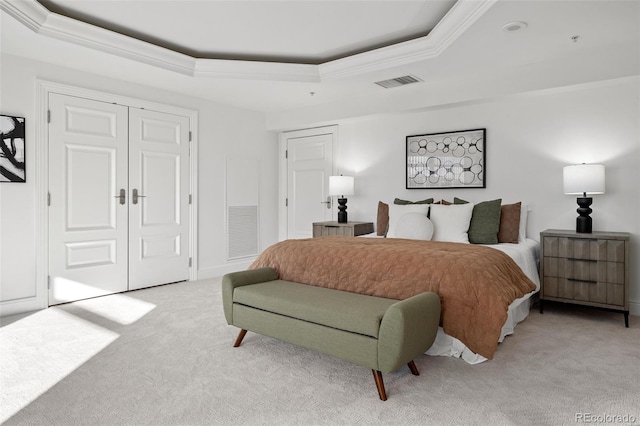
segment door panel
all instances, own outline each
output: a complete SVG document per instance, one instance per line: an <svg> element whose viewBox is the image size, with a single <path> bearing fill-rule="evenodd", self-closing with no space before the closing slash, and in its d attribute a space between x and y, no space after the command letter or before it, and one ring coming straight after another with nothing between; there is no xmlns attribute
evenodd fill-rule
<svg viewBox="0 0 640 426"><path fill-rule="evenodd" d="M290 204L293 209L291 217L290 228L294 235L301 238L308 238L309 230L308 228L312 229L312 223L331 219L325 219L325 215L330 215L332 212L319 202L324 199L324 194L329 192L324 190L325 181L328 181L328 175L322 170L294 170L292 177L292 186L291 190L292 200Z"/></svg>
<svg viewBox="0 0 640 426"><path fill-rule="evenodd" d="M130 108L129 154L130 158L129 181L131 198L135 189L141 197L135 202L132 197L130 205L130 245L129 288L133 289L189 279L189 252L188 247L189 219L189 118L146 110Z"/></svg>
<svg viewBox="0 0 640 426"><path fill-rule="evenodd" d="M66 175L65 190L67 198L66 221L67 231L77 230L100 229L115 229L117 203L113 196L118 193L116 176L117 162L117 149L91 146L66 145Z"/></svg>
<svg viewBox="0 0 640 426"><path fill-rule="evenodd" d="M116 240L105 240L103 241L90 241L71 243L66 243L66 267L69 269L79 267L85 268L92 266L108 265L116 263Z"/></svg>
<svg viewBox="0 0 640 426"><path fill-rule="evenodd" d="M139 205L142 212L142 221L141 226L162 225L180 225L180 206L179 202L180 188L180 155L175 153L141 152L141 193L145 193L145 201Z"/></svg>
<svg viewBox="0 0 640 426"><path fill-rule="evenodd" d="M84 136L93 136L111 138L116 138L118 135L118 111L95 110L90 107L82 106L76 106L67 104L66 108L65 121L66 134L70 135L72 134Z"/></svg>
<svg viewBox="0 0 640 426"><path fill-rule="evenodd" d="M287 163L288 177L288 217L287 238L312 238L312 223L331 220L332 214L331 204L326 204L328 193L328 181L333 169L333 153L334 133L328 133L318 129L318 134L292 137L287 140L288 159Z"/></svg>
<svg viewBox="0 0 640 426"><path fill-rule="evenodd" d="M51 204L49 210L49 268L50 282L49 301L50 305L127 290L127 261L128 253L127 216L127 205L119 202L118 194L121 188L127 189L127 148L128 130L127 107L55 94L50 94L49 105L52 113L49 131L49 191L51 195Z"/></svg>

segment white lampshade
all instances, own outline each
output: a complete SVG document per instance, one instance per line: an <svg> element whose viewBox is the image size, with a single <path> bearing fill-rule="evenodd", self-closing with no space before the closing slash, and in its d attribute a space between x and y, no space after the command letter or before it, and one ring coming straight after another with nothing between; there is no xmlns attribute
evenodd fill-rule
<svg viewBox="0 0 640 426"><path fill-rule="evenodd" d="M350 176L344 176L329 176L329 195L336 195L340 196L353 195L354 193L354 177Z"/></svg>
<svg viewBox="0 0 640 426"><path fill-rule="evenodd" d="M605 194L605 166L600 164L580 164L576 165L564 166L563 171L564 194Z"/></svg>

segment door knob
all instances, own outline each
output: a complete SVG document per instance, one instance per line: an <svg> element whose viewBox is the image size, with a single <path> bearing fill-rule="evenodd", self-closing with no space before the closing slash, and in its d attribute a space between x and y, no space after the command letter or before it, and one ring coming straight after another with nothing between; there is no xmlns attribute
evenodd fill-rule
<svg viewBox="0 0 640 426"><path fill-rule="evenodd" d="M125 189L120 189L119 193L120 194L113 197L115 198L119 198L119 204L124 205L126 201L126 193Z"/></svg>
<svg viewBox="0 0 640 426"><path fill-rule="evenodd" d="M145 198L146 196L137 194L139 193L137 189L133 189L132 192L132 204L134 204L134 205L138 203L138 199L141 198Z"/></svg>
<svg viewBox="0 0 640 426"><path fill-rule="evenodd" d="M328 205L327 206L327 209L331 209L331 203L332 205L331 197L329 196L327 196L327 201L323 201L319 203L324 204Z"/></svg>

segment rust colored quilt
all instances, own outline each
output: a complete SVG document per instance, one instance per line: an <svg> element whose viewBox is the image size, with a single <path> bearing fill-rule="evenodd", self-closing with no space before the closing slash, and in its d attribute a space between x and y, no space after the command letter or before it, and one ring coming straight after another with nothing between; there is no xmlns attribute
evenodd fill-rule
<svg viewBox="0 0 640 426"><path fill-rule="evenodd" d="M250 269L269 266L275 268L282 280L399 300L427 291L438 293L442 304L441 325L446 333L460 340L471 350L489 359L494 355L502 327L506 320L508 307L514 300L534 290L536 286L522 271L508 255L492 248L469 244L398 239L375 239L332 236L310 239L282 241L268 248L255 260Z"/></svg>

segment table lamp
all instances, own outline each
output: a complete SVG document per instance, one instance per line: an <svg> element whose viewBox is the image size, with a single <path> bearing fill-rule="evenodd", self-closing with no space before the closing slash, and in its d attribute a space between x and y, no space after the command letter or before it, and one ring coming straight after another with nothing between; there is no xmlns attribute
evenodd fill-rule
<svg viewBox="0 0 640 426"><path fill-rule="evenodd" d="M600 164L583 164L565 166L563 169L564 194L579 194L583 196L577 198L577 203L580 207L576 210L579 214L576 220L576 233L592 233L592 218L589 216L592 211L590 207L592 203L592 198L586 196L589 194L604 194L605 190L605 166Z"/></svg>
<svg viewBox="0 0 640 426"><path fill-rule="evenodd" d="M334 195L338 196L338 223L347 223L347 215L346 208L347 199L345 195L354 195L354 177L350 176L329 176L329 195Z"/></svg>

